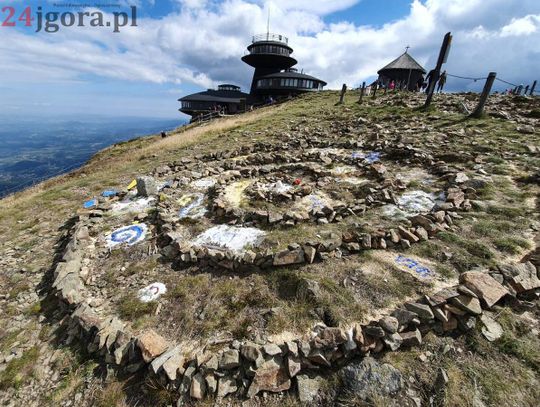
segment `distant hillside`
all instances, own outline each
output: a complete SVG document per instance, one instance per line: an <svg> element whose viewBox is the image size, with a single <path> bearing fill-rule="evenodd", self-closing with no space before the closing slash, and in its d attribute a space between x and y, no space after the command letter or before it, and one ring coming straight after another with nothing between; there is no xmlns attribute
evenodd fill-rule
<svg viewBox="0 0 540 407"><path fill-rule="evenodd" d="M0 197L20 190L39 181L67 172L81 166L96 152L115 143L166 130L171 130L185 123L182 119L128 118L115 119L100 117L95 117L79 120L72 120L60 118L4 118L2 120L3 125L0 131Z"/></svg>
<svg viewBox="0 0 540 407"><path fill-rule="evenodd" d="M475 107L478 94L436 94L432 109L420 110L425 94L390 92L358 102L358 91L349 92L340 104L338 92L322 91L235 116L183 127L163 139L159 135L138 138L103 149L80 168L0 200L0 405L103 407L168 406L318 407L379 406L496 407L537 406L540 395L540 152L538 144L540 98L491 95L483 117L475 120L462 113ZM84 210L83 203L96 197L94 207ZM137 187L127 189L134 178Z"/></svg>

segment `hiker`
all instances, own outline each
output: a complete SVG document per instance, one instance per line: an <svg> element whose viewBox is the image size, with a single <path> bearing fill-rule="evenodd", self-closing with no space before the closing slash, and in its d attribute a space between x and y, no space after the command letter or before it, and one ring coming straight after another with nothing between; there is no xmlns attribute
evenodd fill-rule
<svg viewBox="0 0 540 407"><path fill-rule="evenodd" d="M441 93L444 86L447 78L446 71L443 71L443 72L440 77L438 82L437 93Z"/></svg>
<svg viewBox="0 0 540 407"><path fill-rule="evenodd" d="M167 133L164 131L161 132L161 137L164 138L168 137L167 136Z"/></svg>
<svg viewBox="0 0 540 407"><path fill-rule="evenodd" d="M395 88L395 84L394 80L392 80L389 85L389 89L392 90L396 89Z"/></svg>
<svg viewBox="0 0 540 407"><path fill-rule="evenodd" d="M420 92L423 88L424 80L423 76L421 75L418 80L416 84L416 88L415 90L416 92Z"/></svg>

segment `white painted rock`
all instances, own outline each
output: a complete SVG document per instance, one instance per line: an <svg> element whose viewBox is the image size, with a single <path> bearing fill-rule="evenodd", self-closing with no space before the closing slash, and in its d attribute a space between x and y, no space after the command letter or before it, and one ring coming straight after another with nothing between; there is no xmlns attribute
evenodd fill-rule
<svg viewBox="0 0 540 407"><path fill-rule="evenodd" d="M207 230L198 236L196 238L193 243L197 245L213 248L229 250L237 254L242 254L247 246L256 246L261 242L266 232L256 228L245 227L237 227L226 225L218 225Z"/></svg>
<svg viewBox="0 0 540 407"><path fill-rule="evenodd" d="M139 224L134 224L117 229L109 235L106 238L107 245L111 248L124 244L131 246L144 240L148 229L147 225L143 223Z"/></svg>
<svg viewBox="0 0 540 407"><path fill-rule="evenodd" d="M147 303L153 301L157 299L162 295L166 293L167 291L165 284L158 282L156 282L138 291L138 297L142 302Z"/></svg>

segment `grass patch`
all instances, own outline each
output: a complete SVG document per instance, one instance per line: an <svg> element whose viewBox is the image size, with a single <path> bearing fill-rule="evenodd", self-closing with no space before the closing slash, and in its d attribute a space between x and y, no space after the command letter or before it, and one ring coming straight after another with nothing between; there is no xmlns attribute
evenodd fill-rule
<svg viewBox="0 0 540 407"><path fill-rule="evenodd" d="M22 331L21 329L18 329L11 332L7 332L3 330L1 331L0 332L0 352L3 353L7 352L12 345L16 342L19 335Z"/></svg>
<svg viewBox="0 0 540 407"><path fill-rule="evenodd" d="M167 319L166 323L172 322L183 327L183 331L187 336L196 337L202 337L223 330L228 330L237 338L245 338L252 329L259 329L264 327L266 322L264 316L265 312L261 312L280 305L275 294L270 288L262 276L254 275L241 279L237 278L231 279L227 277L212 279L210 274L199 274L195 275L185 275L171 280L167 285L171 288L166 295L170 304L166 310L160 314L161 321Z"/></svg>
<svg viewBox="0 0 540 407"><path fill-rule="evenodd" d="M490 260L494 258L494 253L487 246L482 243L478 241L466 239L454 233L444 231L446 232L439 232L438 237L444 242L453 244L459 247L463 247L469 254L483 261Z"/></svg>
<svg viewBox="0 0 540 407"><path fill-rule="evenodd" d="M9 298L15 298L21 293L26 291L30 289L30 284L22 277L24 276L17 276L17 278L12 280L11 288L9 290Z"/></svg>
<svg viewBox="0 0 540 407"><path fill-rule="evenodd" d="M39 356L39 349L36 347L32 347L24 352L21 357L10 361L7 365L5 370L0 373L0 389L4 390L10 387L19 388L32 377L33 370Z"/></svg>
<svg viewBox="0 0 540 407"><path fill-rule="evenodd" d="M52 405L57 405L78 391L84 384L87 378L91 377L93 375L93 371L97 365L95 362L89 361L82 365L80 365L72 360L67 360L70 358L66 358L63 363L70 363L69 365L65 366L63 370L68 372L62 379L59 385L53 391L48 398Z"/></svg>
<svg viewBox="0 0 540 407"><path fill-rule="evenodd" d="M524 208L507 206L501 205L489 205L487 209L488 213L502 217L508 219L513 219L517 218L526 214Z"/></svg>
<svg viewBox="0 0 540 407"><path fill-rule="evenodd" d="M41 303L38 301L29 306L24 310L24 314L27 315L39 315L41 311Z"/></svg>
<svg viewBox="0 0 540 407"><path fill-rule="evenodd" d="M524 362L538 373L540 373L540 347L538 338L534 336L529 325L515 316L510 309L504 309L499 316L498 321L503 328L504 335L494 343L500 351L509 355L515 356Z"/></svg>
<svg viewBox="0 0 540 407"><path fill-rule="evenodd" d="M146 303L142 302L133 294L127 294L121 298L118 304L118 310L121 318L133 321L148 315L152 315L155 313L157 306L157 302L154 301Z"/></svg>
<svg viewBox="0 0 540 407"><path fill-rule="evenodd" d="M123 384L119 382L112 382L108 384L101 390L98 393L95 400L95 407L128 407L127 399L125 393Z"/></svg>
<svg viewBox="0 0 540 407"><path fill-rule="evenodd" d="M506 237L504 238L499 238L494 240L494 244L498 250L510 254L519 254L522 250L531 248L531 245L529 241L523 238L515 237Z"/></svg>
<svg viewBox="0 0 540 407"><path fill-rule="evenodd" d="M503 233L512 233L515 229L515 225L511 222L505 221L487 220L481 219L474 223L472 227L472 231L476 234L481 237L485 237L494 238L499 237Z"/></svg>

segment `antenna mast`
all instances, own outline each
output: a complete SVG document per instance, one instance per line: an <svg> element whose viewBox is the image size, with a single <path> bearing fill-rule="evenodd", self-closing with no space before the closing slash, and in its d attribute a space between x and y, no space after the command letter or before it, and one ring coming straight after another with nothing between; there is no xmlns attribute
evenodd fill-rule
<svg viewBox="0 0 540 407"><path fill-rule="evenodd" d="M267 25L267 40L269 40L269 34L270 18L270 4L268 7Z"/></svg>

